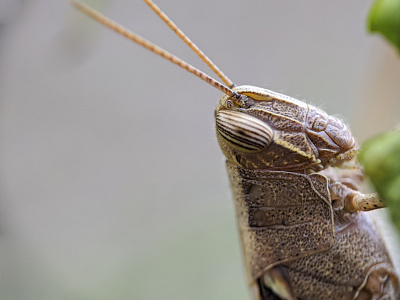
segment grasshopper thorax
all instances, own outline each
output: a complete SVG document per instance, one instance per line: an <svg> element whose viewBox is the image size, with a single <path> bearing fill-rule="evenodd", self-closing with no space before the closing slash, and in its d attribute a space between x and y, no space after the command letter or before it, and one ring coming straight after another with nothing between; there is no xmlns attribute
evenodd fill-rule
<svg viewBox="0 0 400 300"><path fill-rule="evenodd" d="M216 123L218 140L226 158L230 161L239 166L250 169L262 169L300 171L311 169L317 171L327 167L337 165L354 157L356 153L356 145L350 131L343 122L320 109L288 96L264 89L245 85L231 89L237 93L248 97L244 100L235 100L226 95L222 96L216 110Z"/></svg>

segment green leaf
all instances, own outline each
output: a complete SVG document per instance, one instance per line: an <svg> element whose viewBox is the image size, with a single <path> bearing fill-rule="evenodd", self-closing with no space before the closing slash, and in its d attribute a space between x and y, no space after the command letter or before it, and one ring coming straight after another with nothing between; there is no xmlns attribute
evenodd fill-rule
<svg viewBox="0 0 400 300"><path fill-rule="evenodd" d="M363 164L365 173L367 174L376 190L385 203L389 208L392 219L396 227L400 232L400 130L397 130L380 135L365 142L358 157L361 163Z"/></svg>
<svg viewBox="0 0 400 300"><path fill-rule="evenodd" d="M386 39L396 46L400 52L400 0L376 0L371 9L369 14L368 21L368 28L370 32L374 33L376 32L381 34L386 37Z"/></svg>

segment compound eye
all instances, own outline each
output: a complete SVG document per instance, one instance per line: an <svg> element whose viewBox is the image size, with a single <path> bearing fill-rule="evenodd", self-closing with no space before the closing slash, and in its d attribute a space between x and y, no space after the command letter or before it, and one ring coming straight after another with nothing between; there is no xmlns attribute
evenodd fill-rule
<svg viewBox="0 0 400 300"><path fill-rule="evenodd" d="M318 132L323 131L325 130L329 122L328 120L323 117L319 116L317 116L313 123L312 128L313 130Z"/></svg>
<svg viewBox="0 0 400 300"><path fill-rule="evenodd" d="M252 116L247 115L247 114L235 111L227 111L222 110L217 113L216 118L216 124L217 130L227 143L239 151L250 152L261 151L269 146L273 138L273 129L262 121Z"/></svg>

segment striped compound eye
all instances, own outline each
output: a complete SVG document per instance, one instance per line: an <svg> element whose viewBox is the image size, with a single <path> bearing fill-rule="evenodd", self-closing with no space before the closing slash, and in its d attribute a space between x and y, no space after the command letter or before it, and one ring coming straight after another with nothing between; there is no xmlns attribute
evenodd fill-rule
<svg viewBox="0 0 400 300"><path fill-rule="evenodd" d="M216 118L216 124L217 130L220 134L230 145L238 150L248 152L253 152L260 151L268 147L273 138L273 132L272 128L263 122L256 118L240 112L232 111L226 111L222 110L217 113Z"/></svg>

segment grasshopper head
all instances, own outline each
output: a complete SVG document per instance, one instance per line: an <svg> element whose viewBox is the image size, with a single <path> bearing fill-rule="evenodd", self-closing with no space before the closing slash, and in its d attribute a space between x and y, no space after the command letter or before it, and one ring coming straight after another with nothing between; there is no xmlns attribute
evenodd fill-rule
<svg viewBox="0 0 400 300"><path fill-rule="evenodd" d="M290 97L257 87L249 86L238 86L232 90L248 97L245 99L235 100L226 95L221 98L215 114L218 141L224 154L229 161L243 168L300 171L310 169L318 171L327 167L337 165L345 161L353 159L357 151L355 142L350 131L341 120L328 115L322 110Z"/></svg>

